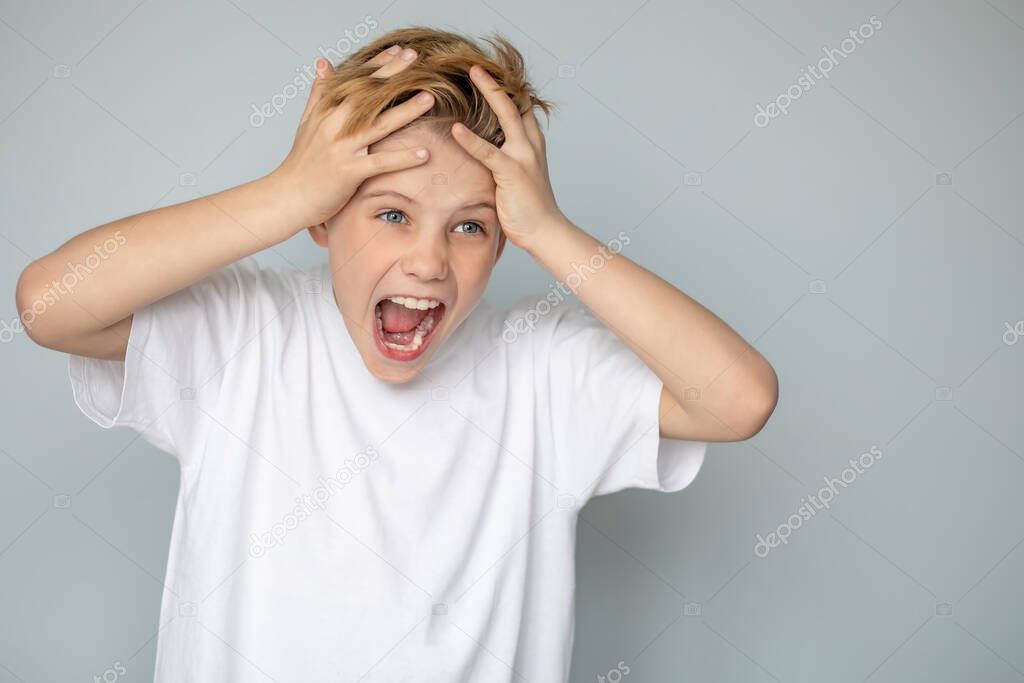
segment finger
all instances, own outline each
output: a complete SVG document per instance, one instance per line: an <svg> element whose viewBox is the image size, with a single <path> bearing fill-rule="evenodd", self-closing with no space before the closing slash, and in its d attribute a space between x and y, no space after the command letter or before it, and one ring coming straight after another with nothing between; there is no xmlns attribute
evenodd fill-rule
<svg viewBox="0 0 1024 683"><path fill-rule="evenodd" d="M375 72L371 76L379 78L386 78L401 71L406 68L415 61L418 55L416 51L410 48L406 48L400 52L399 57L394 57Z"/></svg>
<svg viewBox="0 0 1024 683"><path fill-rule="evenodd" d="M357 178L362 180L379 174L406 169L423 164L429 157L428 151L424 148L411 148L403 150L386 152L377 152L349 161L350 168Z"/></svg>
<svg viewBox="0 0 1024 683"><path fill-rule="evenodd" d="M385 137L394 131L411 122L431 109L434 104L434 98L431 92L424 91L399 105L389 109L379 115L367 130L357 133L353 138L356 146L361 148ZM425 94L427 96L425 100L420 98Z"/></svg>
<svg viewBox="0 0 1024 683"><path fill-rule="evenodd" d="M489 73L482 67L478 65L473 65L470 70L470 77L482 92L486 100L496 114L507 141L517 141L525 138L525 133L518 109L511 99Z"/></svg>
<svg viewBox="0 0 1024 683"><path fill-rule="evenodd" d="M333 66L326 59L318 58L315 63L316 72L313 84L312 84L305 108L300 119L300 124L306 121L310 114L318 104L322 96L323 86L326 76L333 72Z"/></svg>
<svg viewBox="0 0 1024 683"><path fill-rule="evenodd" d="M522 117L526 135L535 149L544 152L546 145L545 140L538 121L535 114L532 106Z"/></svg>
<svg viewBox="0 0 1024 683"><path fill-rule="evenodd" d="M334 66L326 59L318 58L315 62L315 68L316 74L305 109L300 119L300 124L308 118L309 113L316 107L322 95L323 84L327 76L334 72ZM394 45L382 51L366 63L377 66L385 65L402 52L400 45Z"/></svg>
<svg viewBox="0 0 1024 683"><path fill-rule="evenodd" d="M401 46L396 44L382 51L366 62L367 65L376 66L381 66L389 62L401 52Z"/></svg>
<svg viewBox="0 0 1024 683"><path fill-rule="evenodd" d="M497 175L510 175L515 161L491 143L485 140L461 123L455 123L452 128L453 138L473 157L482 163L493 173Z"/></svg>

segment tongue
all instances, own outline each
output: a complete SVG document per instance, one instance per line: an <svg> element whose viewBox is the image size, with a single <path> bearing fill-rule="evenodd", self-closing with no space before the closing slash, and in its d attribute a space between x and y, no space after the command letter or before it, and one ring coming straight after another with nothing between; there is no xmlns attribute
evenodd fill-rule
<svg viewBox="0 0 1024 683"><path fill-rule="evenodd" d="M430 309L421 310L408 308L403 305L384 299L380 304L382 311L382 328L388 332L405 332L413 330L425 317Z"/></svg>

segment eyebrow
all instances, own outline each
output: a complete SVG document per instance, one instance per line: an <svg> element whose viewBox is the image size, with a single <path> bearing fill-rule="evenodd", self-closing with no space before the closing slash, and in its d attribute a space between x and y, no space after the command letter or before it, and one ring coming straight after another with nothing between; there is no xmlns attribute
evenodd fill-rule
<svg viewBox="0 0 1024 683"><path fill-rule="evenodd" d="M419 202L399 192L391 190L379 190L365 193L361 199L369 199L384 196L393 196L415 206L419 206ZM488 201L481 201L468 204L461 207L457 210L464 210L483 207L496 211L494 204Z"/></svg>

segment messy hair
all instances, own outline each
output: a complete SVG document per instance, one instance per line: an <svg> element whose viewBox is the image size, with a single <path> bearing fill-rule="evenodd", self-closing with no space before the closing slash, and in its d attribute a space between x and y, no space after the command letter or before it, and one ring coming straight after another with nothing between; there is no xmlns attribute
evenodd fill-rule
<svg viewBox="0 0 1024 683"><path fill-rule="evenodd" d="M447 137L454 122L461 122L482 138L498 147L504 143L505 137L496 115L469 76L470 67L475 64L484 68L506 92L522 115L534 107L539 107L549 117L556 104L538 97L535 88L527 80L523 56L509 41L499 34L482 40L493 48L494 55L489 54L470 38L450 32L422 26L411 26L389 32L357 51L335 67L334 74L327 74L320 106L322 113L348 100L352 109L339 132L340 137L368 129L379 114L408 100L423 90L431 92L435 99L433 107L408 125L428 123L436 127L439 133ZM417 57L413 64L385 79L371 76L380 66L365 64L382 51L395 44L416 50Z"/></svg>

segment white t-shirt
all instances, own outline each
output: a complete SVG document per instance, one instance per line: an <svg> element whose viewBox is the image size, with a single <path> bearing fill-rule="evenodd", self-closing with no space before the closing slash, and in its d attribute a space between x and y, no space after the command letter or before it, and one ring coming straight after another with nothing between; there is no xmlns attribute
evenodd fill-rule
<svg viewBox="0 0 1024 683"><path fill-rule="evenodd" d="M657 413L662 381L581 303L531 294L502 312L484 298L413 381L400 386L376 380L361 361L334 301L327 263L307 269L264 268L246 259L135 313L125 362L70 356L69 373L76 404L101 427L127 426L180 461L181 477L163 595L155 674L156 683L251 681L519 681L567 681L574 633L574 546L578 511L591 497L631 487L676 492L691 483L703 462L706 443L659 439Z"/></svg>

